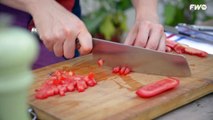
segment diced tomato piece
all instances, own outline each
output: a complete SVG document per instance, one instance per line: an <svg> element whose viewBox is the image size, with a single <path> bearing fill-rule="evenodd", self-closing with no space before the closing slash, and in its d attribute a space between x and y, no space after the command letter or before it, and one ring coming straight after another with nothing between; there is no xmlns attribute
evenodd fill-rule
<svg viewBox="0 0 213 120"><path fill-rule="evenodd" d="M102 67L104 63L104 60L103 59L99 59L97 63L98 63L99 67Z"/></svg>
<svg viewBox="0 0 213 120"><path fill-rule="evenodd" d="M40 90L36 92L35 97L38 99L44 99L48 98L48 95L47 95L45 90Z"/></svg>
<svg viewBox="0 0 213 120"><path fill-rule="evenodd" d="M46 91L47 96L53 96L54 94L54 89L52 87L48 87L45 91Z"/></svg>
<svg viewBox="0 0 213 120"><path fill-rule="evenodd" d="M121 68L120 66L116 66L118 67L114 67L112 71L114 73L119 73L119 72Z"/></svg>
<svg viewBox="0 0 213 120"><path fill-rule="evenodd" d="M61 96L65 96L66 91L67 92L71 92L75 90L76 89L80 92L86 91L84 90L88 88L88 86L92 86L91 87L97 84L94 78L94 73L90 73L86 76L75 75L74 72L67 70L58 70L54 72L50 76L44 83L40 88L35 90L36 93L35 96L38 99L44 99L49 97L50 96L51 96L59 94ZM67 67L66 69L68 69Z"/></svg>
<svg viewBox="0 0 213 120"><path fill-rule="evenodd" d="M69 70L68 75L71 76L75 75L75 73L71 71L70 72Z"/></svg>
<svg viewBox="0 0 213 120"><path fill-rule="evenodd" d="M178 43L174 41L166 39L166 46L171 47L169 48L174 48Z"/></svg>
<svg viewBox="0 0 213 120"><path fill-rule="evenodd" d="M180 54L184 53L185 49L185 47L180 44L176 44L173 49L174 49L175 52Z"/></svg>
<svg viewBox="0 0 213 120"><path fill-rule="evenodd" d="M73 83L69 83L67 86L67 90L70 92L74 91L75 89L74 84Z"/></svg>
<svg viewBox="0 0 213 120"><path fill-rule="evenodd" d="M92 72L88 74L88 78L91 80L94 79L94 72L93 74Z"/></svg>
<svg viewBox="0 0 213 120"><path fill-rule="evenodd" d="M140 88L136 91L136 93L139 97L146 98L152 97L162 93L166 91L174 88L178 86L179 84L179 80L176 78L165 78L167 79L163 79L158 81L154 83L152 83L148 85L146 85Z"/></svg>
<svg viewBox="0 0 213 120"><path fill-rule="evenodd" d="M124 66L122 67L121 68L119 72L120 75L123 75L126 69L126 67Z"/></svg>
<svg viewBox="0 0 213 120"><path fill-rule="evenodd" d="M65 92L63 90L59 90L59 95L61 96L65 96Z"/></svg>
<svg viewBox="0 0 213 120"><path fill-rule="evenodd" d="M84 78L84 79L87 85L91 87L95 86L97 83L93 77L92 79L87 76Z"/></svg>
<svg viewBox="0 0 213 120"><path fill-rule="evenodd" d="M89 73L88 76L84 77L84 79L83 79L86 83L88 86L92 87L96 85L97 83L94 78L94 73Z"/></svg>
<svg viewBox="0 0 213 120"><path fill-rule="evenodd" d="M127 66L123 74L124 75L126 75L130 73L131 71L132 70L128 67Z"/></svg>
<svg viewBox="0 0 213 120"><path fill-rule="evenodd" d="M54 90L54 95L60 94L59 93L59 89L55 86L54 85L52 89Z"/></svg>
<svg viewBox="0 0 213 120"><path fill-rule="evenodd" d="M87 86L85 82L86 81L80 80L78 81L77 82L76 87L79 92L83 92L86 88L87 90Z"/></svg>
<svg viewBox="0 0 213 120"><path fill-rule="evenodd" d="M61 80L55 79L57 80L53 80L53 84L56 85L58 85L62 83Z"/></svg>
<svg viewBox="0 0 213 120"><path fill-rule="evenodd" d="M65 96L65 92L67 91L67 87L65 86L60 85L59 87L58 85L59 93L60 96Z"/></svg>

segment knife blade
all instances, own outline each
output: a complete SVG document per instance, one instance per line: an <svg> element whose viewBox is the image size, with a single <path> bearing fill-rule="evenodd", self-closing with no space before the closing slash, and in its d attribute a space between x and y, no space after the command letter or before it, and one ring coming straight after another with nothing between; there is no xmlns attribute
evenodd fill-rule
<svg viewBox="0 0 213 120"><path fill-rule="evenodd" d="M186 59L185 58L185 57L181 55L177 55L169 53L161 52L153 50L137 47L126 45L119 43L112 42L95 38L93 38L93 48L92 52L94 60L102 59L106 62L103 64L112 68L121 65L125 65L131 68L133 71L141 73L153 74L158 75L169 76L186 77L191 75L190 69Z"/></svg>

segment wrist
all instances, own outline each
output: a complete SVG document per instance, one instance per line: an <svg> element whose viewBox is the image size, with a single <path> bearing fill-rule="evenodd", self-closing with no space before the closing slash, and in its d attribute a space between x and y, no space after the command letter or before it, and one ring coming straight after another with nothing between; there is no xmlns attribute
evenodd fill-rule
<svg viewBox="0 0 213 120"><path fill-rule="evenodd" d="M159 18L157 14L158 13L154 13L143 11L145 12L136 12L135 22L136 20L136 22L143 21L149 21L155 23L159 23Z"/></svg>
<svg viewBox="0 0 213 120"><path fill-rule="evenodd" d="M132 2L135 8L136 17L135 18L136 21L141 21L146 20L154 22L157 22L157 24L159 20L157 12L157 0L132 0Z"/></svg>
<svg viewBox="0 0 213 120"><path fill-rule="evenodd" d="M32 16L36 13L38 12L36 11L39 11L43 8L48 6L45 5L49 5L55 2L54 0L21 0L23 1L27 1L25 2L24 2L24 6L26 10L26 12L30 13Z"/></svg>

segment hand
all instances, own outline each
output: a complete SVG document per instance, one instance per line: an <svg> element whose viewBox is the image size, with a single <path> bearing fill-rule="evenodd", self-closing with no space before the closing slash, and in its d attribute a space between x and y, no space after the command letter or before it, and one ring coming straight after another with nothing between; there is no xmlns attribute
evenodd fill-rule
<svg viewBox="0 0 213 120"><path fill-rule="evenodd" d="M151 49L157 50L160 51L165 51L165 40L166 38L164 32L163 26L159 24L156 22L151 22L147 20L139 20L141 21L136 21L136 22L133 27L130 31L126 39L125 44L130 45L132 45L146 48Z"/></svg>
<svg viewBox="0 0 213 120"><path fill-rule="evenodd" d="M33 17L35 25L37 29L41 39L46 47L50 50L54 52L56 56L64 56L67 58L71 58L74 56L75 46L76 48L75 42L78 37L79 42L81 46L79 49L79 51L81 55L86 54L90 52L92 48L92 38L90 34L85 26L82 21L73 14L68 11L56 2L53 0L47 0L43 1L41 0L38 2L34 1L34 3L29 9L30 12Z"/></svg>

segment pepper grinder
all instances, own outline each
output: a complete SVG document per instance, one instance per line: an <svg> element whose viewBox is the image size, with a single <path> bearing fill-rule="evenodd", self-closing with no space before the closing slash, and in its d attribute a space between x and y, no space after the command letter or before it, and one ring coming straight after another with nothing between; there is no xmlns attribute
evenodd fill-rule
<svg viewBox="0 0 213 120"><path fill-rule="evenodd" d="M1 25L0 28L0 120L29 120L30 118L27 111L28 107L27 101L29 88L33 80L33 76L31 68L32 65L35 60L38 53L38 44L36 39L31 33L26 30L19 28L10 27L6 25Z"/></svg>

